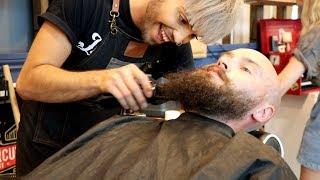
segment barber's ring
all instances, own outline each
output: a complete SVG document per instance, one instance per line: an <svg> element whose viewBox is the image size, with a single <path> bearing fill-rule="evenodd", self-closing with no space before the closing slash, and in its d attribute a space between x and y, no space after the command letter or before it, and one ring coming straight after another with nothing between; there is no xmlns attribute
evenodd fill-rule
<svg viewBox="0 0 320 180"><path fill-rule="evenodd" d="M183 44L180 42L175 44L178 46L181 46Z"/></svg>

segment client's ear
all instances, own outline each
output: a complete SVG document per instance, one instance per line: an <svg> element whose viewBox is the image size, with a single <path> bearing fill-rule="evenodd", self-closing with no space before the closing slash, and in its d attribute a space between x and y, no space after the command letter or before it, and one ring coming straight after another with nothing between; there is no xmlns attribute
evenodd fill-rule
<svg viewBox="0 0 320 180"><path fill-rule="evenodd" d="M275 108L273 106L269 105L268 106L264 106L257 109L253 114L253 116L252 114L254 120L262 124L264 124L273 116L275 112Z"/></svg>

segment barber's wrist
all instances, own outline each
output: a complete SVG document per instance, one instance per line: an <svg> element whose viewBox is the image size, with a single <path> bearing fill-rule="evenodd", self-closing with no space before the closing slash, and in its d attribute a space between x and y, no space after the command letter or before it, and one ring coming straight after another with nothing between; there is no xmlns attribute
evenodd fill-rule
<svg viewBox="0 0 320 180"><path fill-rule="evenodd" d="M109 93L110 79L111 75L110 74L112 70L100 70L102 71L98 71L97 74L96 79L97 77L97 88L99 92L99 94L105 93Z"/></svg>

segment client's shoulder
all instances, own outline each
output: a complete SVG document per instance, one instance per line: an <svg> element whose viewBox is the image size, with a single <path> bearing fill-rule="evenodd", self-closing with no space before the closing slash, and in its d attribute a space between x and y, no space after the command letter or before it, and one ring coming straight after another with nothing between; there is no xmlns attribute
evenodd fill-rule
<svg viewBox="0 0 320 180"><path fill-rule="evenodd" d="M264 159L270 161L271 161L275 164L283 164L284 162L283 158L282 158L280 153L273 148L272 146L264 144L261 140L254 136L246 132L239 132L233 137L229 143L229 147L227 148L233 149L235 152L240 150L241 148L242 156L240 152L240 156L248 157L256 159Z"/></svg>

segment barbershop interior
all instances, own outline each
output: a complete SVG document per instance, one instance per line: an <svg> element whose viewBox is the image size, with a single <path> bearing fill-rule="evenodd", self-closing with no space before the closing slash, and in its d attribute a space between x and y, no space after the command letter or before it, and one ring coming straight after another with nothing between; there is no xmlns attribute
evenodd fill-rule
<svg viewBox="0 0 320 180"><path fill-rule="evenodd" d="M318 96L320 88L320 0L118 0L0 0L0 179L218 179L320 179L320 116Z"/></svg>

